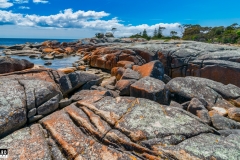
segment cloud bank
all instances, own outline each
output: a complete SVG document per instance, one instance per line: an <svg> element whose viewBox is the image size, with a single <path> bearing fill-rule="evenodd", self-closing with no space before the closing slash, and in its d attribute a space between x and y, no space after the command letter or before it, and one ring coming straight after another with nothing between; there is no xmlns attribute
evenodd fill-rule
<svg viewBox="0 0 240 160"><path fill-rule="evenodd" d="M2 9L8 8L14 5L12 4L14 3L12 3L7 0L0 0L0 8L4 8Z"/></svg>
<svg viewBox="0 0 240 160"><path fill-rule="evenodd" d="M79 10L75 12L71 9L67 9L56 14L47 16L31 15L24 15L20 13L15 13L8 11L0 10L0 25L12 25L32 27L39 27L64 28L87 29L93 30L95 32L104 32L111 31L112 28L117 28L117 31L115 33L116 36L127 36L141 32L146 29L149 35L152 35L155 28L158 28L159 26L167 28L163 32L164 35L169 35L170 31L174 30L175 31L179 31L178 27L179 23L160 23L152 25L143 24L134 26L130 25L125 25L121 23L121 21L116 18L108 19L110 20L105 20L110 14L103 11L99 12L93 11L85 11ZM19 2L23 2L26 0L14 0ZM36 1L40 1L37 3L42 3L42 0L33 0ZM21 9L27 9L26 7Z"/></svg>
<svg viewBox="0 0 240 160"><path fill-rule="evenodd" d="M42 4L50 3L46 0L33 0L33 3L44 3Z"/></svg>

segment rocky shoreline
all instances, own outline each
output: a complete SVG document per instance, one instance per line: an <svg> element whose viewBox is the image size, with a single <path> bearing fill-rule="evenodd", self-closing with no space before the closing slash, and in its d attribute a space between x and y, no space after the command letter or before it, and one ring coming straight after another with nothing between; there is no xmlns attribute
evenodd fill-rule
<svg viewBox="0 0 240 160"><path fill-rule="evenodd" d="M111 39L86 39L71 43L45 42L41 45L24 47L12 46L4 51L5 55L18 54L25 54L30 56L34 53L40 57L65 55L79 55L79 61L75 62L72 67L55 70L35 66L31 62L4 57L0 57L0 148L7 148L9 152L9 159L122 159L178 159L182 160L189 159L240 159L240 84L239 80L240 76L240 48L229 46L224 46L187 41L145 41L141 39Z"/></svg>

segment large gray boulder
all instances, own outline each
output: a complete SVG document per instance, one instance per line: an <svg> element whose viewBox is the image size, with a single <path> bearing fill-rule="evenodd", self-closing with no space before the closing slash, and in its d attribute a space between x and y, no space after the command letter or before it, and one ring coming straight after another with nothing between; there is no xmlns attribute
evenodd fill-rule
<svg viewBox="0 0 240 160"><path fill-rule="evenodd" d="M26 100L24 88L18 81L14 80L4 79L0 79L0 137L7 135L8 133L13 131L16 130L24 125L27 121L27 115Z"/></svg>
<svg viewBox="0 0 240 160"><path fill-rule="evenodd" d="M16 71L20 71L26 69L32 68L34 65L34 64L26 60L22 59L22 60L10 58L4 57L2 58L0 58L0 74L12 72Z"/></svg>
<svg viewBox="0 0 240 160"><path fill-rule="evenodd" d="M33 73L29 73L13 75L4 76L0 77L0 133L0 137L6 136L9 133L18 129L23 126L27 123L31 123L38 120L44 116L54 111L58 108L58 103L62 98L62 94L58 87L50 76L50 73L43 71Z"/></svg>
<svg viewBox="0 0 240 160"><path fill-rule="evenodd" d="M169 104L169 93L168 89L165 88L165 83L157 79L150 77L144 77L139 80L131 85L130 88L130 96L135 97L144 98L152 100L157 102L161 104Z"/></svg>

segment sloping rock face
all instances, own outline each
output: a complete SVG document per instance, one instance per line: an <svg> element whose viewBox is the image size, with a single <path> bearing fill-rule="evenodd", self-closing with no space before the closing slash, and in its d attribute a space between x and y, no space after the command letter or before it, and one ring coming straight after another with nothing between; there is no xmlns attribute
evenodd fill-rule
<svg viewBox="0 0 240 160"><path fill-rule="evenodd" d="M154 50L158 55L159 59L165 67L165 73L173 78L177 77L194 76L206 78L226 84L230 83L240 87L240 83L238 79L240 75L240 67L239 63L240 51L239 47L225 46L197 42L181 41L174 41L172 42L155 44L157 43L148 44L143 47L149 47L149 50ZM140 45L137 46L140 47Z"/></svg>
<svg viewBox="0 0 240 160"><path fill-rule="evenodd" d="M233 159L239 155L240 151L239 145L240 140L238 135L230 135L226 137L220 136L218 132L193 115L179 108L172 106L165 106L146 99L129 97L120 97L114 98L106 96L97 101L82 100L75 103L42 119L39 124L35 124L30 127L23 128L0 140L0 147L8 147L12 159L22 157L37 158L44 159L120 159L191 159ZM24 148L24 153L19 151Z"/></svg>
<svg viewBox="0 0 240 160"><path fill-rule="evenodd" d="M0 94L1 98L0 103L0 137L4 136L9 133L23 126L28 122L30 123L35 121L52 112L58 108L58 103L61 98L62 100L62 94L54 81L51 76L51 72L47 70L43 71L30 71L23 74L14 74L7 76L0 76Z"/></svg>
<svg viewBox="0 0 240 160"><path fill-rule="evenodd" d="M169 90L170 92L174 94L173 100L174 99L178 102L182 103L191 100L192 98L196 98L205 100L210 108L214 106L222 107L228 109L232 107L233 107L232 102L236 102L240 95L240 89L236 86L231 84L225 85L221 83L213 81L208 79L196 77L179 77L171 80L166 86ZM224 106L220 106L220 102L225 104Z"/></svg>
<svg viewBox="0 0 240 160"><path fill-rule="evenodd" d="M31 68L35 65L34 64L28 61L23 59L24 60L15 59L4 57L5 58L0 58L0 74L8 73L10 72L19 71Z"/></svg>

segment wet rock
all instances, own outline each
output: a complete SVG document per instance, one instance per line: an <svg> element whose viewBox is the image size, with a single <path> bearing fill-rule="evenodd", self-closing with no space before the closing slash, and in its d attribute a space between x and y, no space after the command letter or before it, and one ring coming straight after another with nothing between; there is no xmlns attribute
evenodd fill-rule
<svg viewBox="0 0 240 160"><path fill-rule="evenodd" d="M235 120L235 121L240 122L240 108L239 108L233 107L235 108L231 108L228 110L228 114L229 118Z"/></svg>
<svg viewBox="0 0 240 160"><path fill-rule="evenodd" d="M34 58L39 58L39 55L33 54L28 56L30 57L28 58L36 59Z"/></svg>
<svg viewBox="0 0 240 160"><path fill-rule="evenodd" d="M133 66L133 70L139 72L141 76L141 77L145 77L147 76L152 77L157 79L162 80L164 75L164 68L161 62L157 60L155 61L153 61L148 63L141 66Z"/></svg>
<svg viewBox="0 0 240 160"><path fill-rule="evenodd" d="M169 104L169 92L166 88L165 90L165 84L161 81L157 79L150 77L146 77L142 78L130 86L130 96L136 97L145 98L155 101L161 104Z"/></svg>
<svg viewBox="0 0 240 160"><path fill-rule="evenodd" d="M46 61L45 60L44 65L51 65L53 63L50 61Z"/></svg>
<svg viewBox="0 0 240 160"><path fill-rule="evenodd" d="M46 54L43 58L42 56L42 59L49 60L53 60L54 58L54 56L49 54L47 56Z"/></svg>
<svg viewBox="0 0 240 160"><path fill-rule="evenodd" d="M15 59L4 57L5 58L0 58L0 74L12 72L17 71L19 71L31 68L35 65L34 64L28 61L23 59L24 60Z"/></svg>
<svg viewBox="0 0 240 160"><path fill-rule="evenodd" d="M55 58L61 59L64 58L65 55L62 53L60 54L55 54L54 57Z"/></svg>

